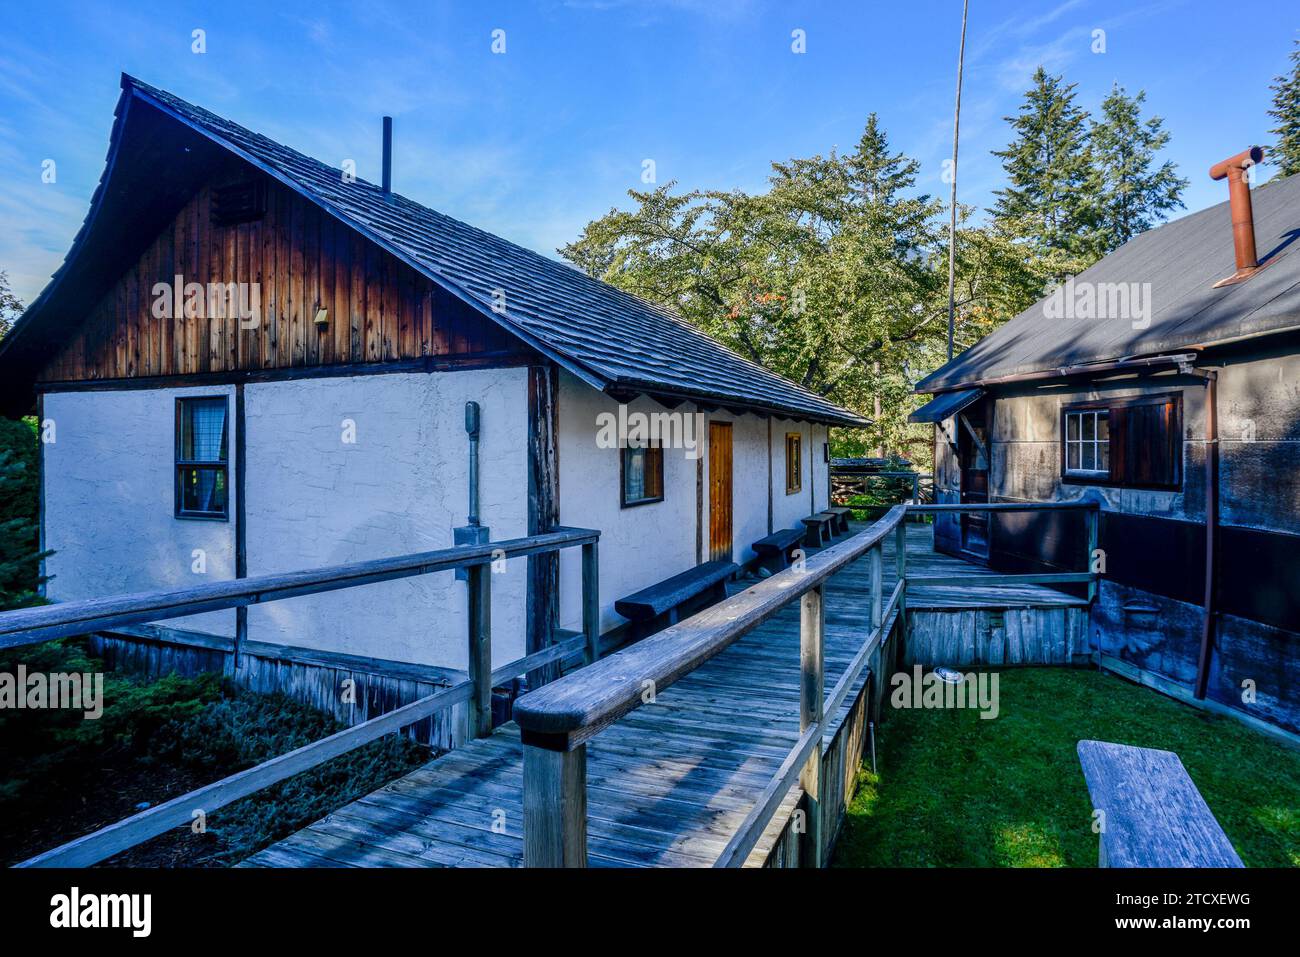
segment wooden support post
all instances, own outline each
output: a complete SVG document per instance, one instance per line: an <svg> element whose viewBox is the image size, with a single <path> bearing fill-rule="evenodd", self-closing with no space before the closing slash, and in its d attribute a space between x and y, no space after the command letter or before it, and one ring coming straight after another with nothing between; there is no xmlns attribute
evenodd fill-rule
<svg viewBox="0 0 1300 957"><path fill-rule="evenodd" d="M872 631L879 629L882 623L883 603L883 567L882 548L881 544L876 544L868 552L870 595L870 619Z"/></svg>
<svg viewBox="0 0 1300 957"><path fill-rule="evenodd" d="M240 579L247 578L247 554L246 461L247 456L245 391L243 383L236 383L234 396L235 418L234 440L235 444L234 494L235 506L234 522L235 542L235 577ZM248 606L236 607L236 622L235 635L230 663L231 676L239 674L242 650L248 639Z"/></svg>
<svg viewBox="0 0 1300 957"><path fill-rule="evenodd" d="M491 567L485 563L467 567L468 647L468 673L473 689L468 709L468 732L471 737L486 737L492 731L491 686Z"/></svg>
<svg viewBox="0 0 1300 957"><path fill-rule="evenodd" d="M1100 508L1087 511L1087 553L1085 557L1085 570L1092 572L1094 558L1099 542L1099 522ZM1098 588L1098 578L1095 572L1093 578L1089 581L1087 594L1089 603L1094 601L1097 596Z"/></svg>
<svg viewBox="0 0 1300 957"><path fill-rule="evenodd" d="M598 542L591 542L582 546L582 592L583 630L586 640L585 664L593 664L599 657L600 632Z"/></svg>
<svg viewBox="0 0 1300 957"><path fill-rule="evenodd" d="M558 416L557 406L558 367L550 363L545 366L530 366L528 370L528 535L535 535L553 530L559 523ZM526 598L526 652L530 654L544 650L553 644L559 624L559 557L556 551L527 556L528 575ZM560 662L551 662L529 672L525 681L530 689L538 688L560 676Z"/></svg>
<svg viewBox="0 0 1300 957"><path fill-rule="evenodd" d="M587 867L586 748L584 743L569 751L554 751L531 745L523 746L524 865L531 868Z"/></svg>
<svg viewBox="0 0 1300 957"><path fill-rule="evenodd" d="M899 643L900 649L906 643L907 629L906 605L907 589L906 515L896 527L896 570L897 580L902 586L899 595L898 603Z"/></svg>
<svg viewBox="0 0 1300 957"><path fill-rule="evenodd" d="M801 733L823 721L824 697L824 627L825 623L824 588L819 586L803 594L801 604L800 661L801 668L800 697ZM822 867L822 811L820 799L821 742L813 750L800 774L800 784L805 793L807 818L800 859L804 866Z"/></svg>

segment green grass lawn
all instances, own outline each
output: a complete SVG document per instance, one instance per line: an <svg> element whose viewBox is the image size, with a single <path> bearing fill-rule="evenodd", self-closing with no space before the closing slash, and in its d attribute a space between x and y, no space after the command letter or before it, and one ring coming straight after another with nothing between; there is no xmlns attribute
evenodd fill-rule
<svg viewBox="0 0 1300 957"><path fill-rule="evenodd" d="M1092 832L1091 807L1076 752L1076 741L1088 738L1175 751L1247 866L1300 866L1300 753L1226 718L1199 711L1150 690L1099 672L1058 667L1001 670L999 716L985 721L973 710L895 710L889 707L877 732L878 775L866 763L835 854L836 867L1048 867L1097 865L1098 837Z"/></svg>

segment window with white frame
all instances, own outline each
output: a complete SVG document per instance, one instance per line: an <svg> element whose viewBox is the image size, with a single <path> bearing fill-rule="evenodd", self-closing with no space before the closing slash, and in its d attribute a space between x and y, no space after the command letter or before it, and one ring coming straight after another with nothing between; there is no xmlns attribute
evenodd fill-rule
<svg viewBox="0 0 1300 957"><path fill-rule="evenodd" d="M1094 476L1108 476L1110 471L1109 409L1085 409L1076 411L1067 411L1065 415L1065 459L1066 473Z"/></svg>

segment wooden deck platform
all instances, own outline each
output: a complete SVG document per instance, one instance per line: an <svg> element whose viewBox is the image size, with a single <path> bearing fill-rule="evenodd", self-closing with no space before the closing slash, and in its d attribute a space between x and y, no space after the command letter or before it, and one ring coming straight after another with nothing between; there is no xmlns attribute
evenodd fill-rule
<svg viewBox="0 0 1300 957"><path fill-rule="evenodd" d="M799 737L799 609L796 602L659 695L655 703L631 713L588 743L589 861L591 866L710 866ZM522 747L517 726L510 722L337 811L248 859L242 866L288 867L407 866L522 866ZM826 587L825 682L832 688L863 641L869 619L866 561L860 559L832 578ZM1049 604L1075 601L1053 589L1034 585L919 589L908 595L908 607L1016 607L1016 603ZM932 553L931 526L918 524L908 528L909 568L920 574L990 574L968 563ZM747 861L751 867L763 863L799 797L795 787ZM864 679L848 694L828 738L843 720ZM891 551L883 562L889 588L894 584L895 564Z"/></svg>
<svg viewBox="0 0 1300 957"><path fill-rule="evenodd" d="M933 525L914 523L908 526L908 575L935 576L964 576L973 579L960 585L940 586L909 584L907 603L910 609L1049 607L1082 605L1086 602L1065 592L1041 585L980 585L978 578L994 578L996 573L986 567L933 551ZM887 586L892 587L896 580L892 538L885 542L885 573ZM854 526L854 531L863 526Z"/></svg>

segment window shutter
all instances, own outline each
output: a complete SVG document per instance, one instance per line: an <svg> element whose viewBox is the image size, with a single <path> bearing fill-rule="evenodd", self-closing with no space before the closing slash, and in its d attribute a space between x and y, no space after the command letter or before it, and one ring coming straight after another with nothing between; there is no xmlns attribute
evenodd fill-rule
<svg viewBox="0 0 1300 957"><path fill-rule="evenodd" d="M1181 424L1177 397L1162 397L1159 401L1122 405L1110 409L1111 479L1117 483L1133 486L1178 486L1181 481Z"/></svg>

